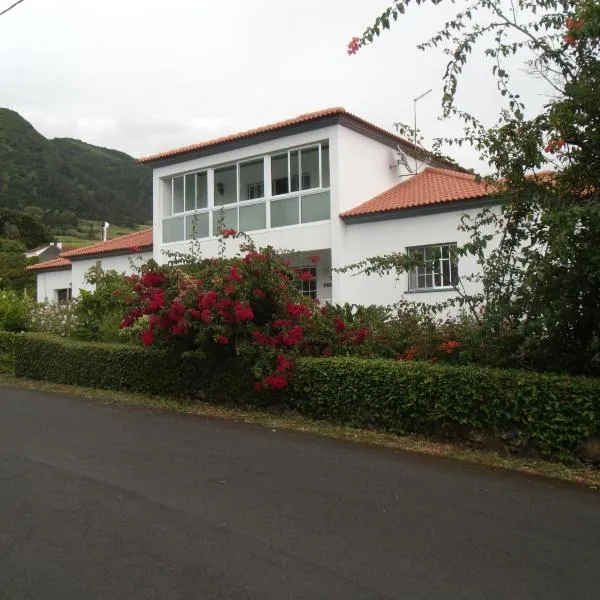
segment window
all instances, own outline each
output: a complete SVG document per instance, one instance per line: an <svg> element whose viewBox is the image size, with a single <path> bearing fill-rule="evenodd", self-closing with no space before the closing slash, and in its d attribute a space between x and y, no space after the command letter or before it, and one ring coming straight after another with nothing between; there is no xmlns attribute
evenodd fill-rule
<svg viewBox="0 0 600 600"><path fill-rule="evenodd" d="M453 251L456 247L456 243L447 243L407 248L407 253L412 256L416 256L421 259L422 264L416 267L409 272L409 290L426 290L440 288L449 288L456 284L458 280L458 264L455 256L453 256Z"/></svg>
<svg viewBox="0 0 600 600"><path fill-rule="evenodd" d="M66 288L62 289L59 289L55 290L57 302L60 303L65 303L71 300L72 296L72 293L71 288Z"/></svg>
<svg viewBox="0 0 600 600"><path fill-rule="evenodd" d="M302 267L296 270L299 273L309 273L311 276L311 280L301 281L301 290L302 294L309 297L313 299L317 299L317 270L316 266L309 266L305 267Z"/></svg>
<svg viewBox="0 0 600 600"><path fill-rule="evenodd" d="M245 232L303 224L330 219L330 206L329 147L327 141L308 146L229 164L216 166L202 171L173 176L160 180L160 189L162 212L162 243L171 243L194 239L202 239L218 235L222 228L230 228ZM270 182L264 178L270 167Z"/></svg>

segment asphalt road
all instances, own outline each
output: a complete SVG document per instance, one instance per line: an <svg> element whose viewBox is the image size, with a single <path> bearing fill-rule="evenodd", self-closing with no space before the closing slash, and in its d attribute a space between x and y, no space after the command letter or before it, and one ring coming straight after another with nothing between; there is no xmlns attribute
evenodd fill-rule
<svg viewBox="0 0 600 600"><path fill-rule="evenodd" d="M578 600L600 598L600 497L599 493L438 459L430 459L240 424L121 408L64 396L0 387L0 600L274 599L341 600L375 599Z"/></svg>

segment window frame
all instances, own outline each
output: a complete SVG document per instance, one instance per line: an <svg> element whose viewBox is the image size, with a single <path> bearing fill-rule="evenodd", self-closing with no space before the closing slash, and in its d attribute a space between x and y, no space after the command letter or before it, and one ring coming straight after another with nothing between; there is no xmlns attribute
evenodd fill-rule
<svg viewBox="0 0 600 600"><path fill-rule="evenodd" d="M414 267L408 271L408 292L425 292L454 290L459 280L459 262L457 258L453 261L452 252L458 247L457 242L444 242L440 243L426 244L415 246L406 247L406 252L407 256L411 256L419 250L425 264ZM433 250L439 251L439 257L430 259L425 259L425 250ZM444 285L444 264L448 265L451 284ZM419 286L419 280L424 277L426 284L428 279L430 284L425 287ZM443 256L444 248L448 248L448 257ZM420 269L425 269L425 272L420 272ZM439 283L435 282L439 277Z"/></svg>
<svg viewBox="0 0 600 600"><path fill-rule="evenodd" d="M187 243L193 240L213 240L217 237L215 230L220 211L236 209L236 230L239 230L240 208L257 204L265 204L265 228L248 231L254 232L280 229L290 227L297 227L308 224L330 221L331 215L326 219L302 221L302 199L313 194L330 193L331 185L323 188L323 161L324 149L330 149L330 139L324 139L285 149L276 150L230 162L219 163L199 169L175 174L161 179L167 185L160 188L170 193L170 214L164 214L166 204L163 199L159 204L162 208L161 221L161 245L166 245ZM298 187L302 186L310 172L302 173L302 152L309 149L318 149L318 186L290 191L292 183L291 168L291 156L293 152L298 152ZM263 170L262 188L263 193L262 197L240 200L242 194L240 171L244 164L257 162L262 160ZM236 171L236 188L235 201L221 205L215 205L215 171L235 166ZM291 198L298 198L298 210L297 221L291 224L271 226L271 204ZM287 155L287 192L282 194L274 194L274 181L272 177L272 157ZM205 237L191 237L187 230L188 217L203 213L209 213L209 235ZM181 240L165 241L163 235L165 221L183 219L183 236ZM202 173L206 173L206 185L207 207L198 209L198 191L197 176ZM180 178L183 182L183 211L175 212L175 182ZM193 175L194 187L194 209L186 211L186 198L188 177ZM253 182L247 186L259 186L261 182ZM327 178L331 183L331 175ZM330 194L328 198L329 204L331 200Z"/></svg>

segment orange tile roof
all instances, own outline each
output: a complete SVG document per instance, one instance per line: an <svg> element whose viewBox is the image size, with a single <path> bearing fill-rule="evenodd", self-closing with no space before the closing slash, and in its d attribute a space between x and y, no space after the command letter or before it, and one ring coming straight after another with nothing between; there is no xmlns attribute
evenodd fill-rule
<svg viewBox="0 0 600 600"><path fill-rule="evenodd" d="M277 122L249 130L178 148L140 158L138 162L145 163L189 153L229 142L247 138L264 133L275 131L305 123L315 121L333 116L343 116L370 129L375 132L387 136L395 142L415 147L413 143L409 141L346 111L343 107L335 107L300 115L293 118Z"/></svg>
<svg viewBox="0 0 600 600"><path fill-rule="evenodd" d="M475 176L471 174L448 170L435 167L427 167L425 170L410 178L399 183L371 199L341 214L341 218L359 216L396 211L404 209L471 199L481 198L491 195L493 191L487 183L476 181Z"/></svg>
<svg viewBox="0 0 600 600"><path fill-rule="evenodd" d="M38 263L27 266L25 270L33 271L54 269L71 268L71 262L67 259L60 257L51 260Z"/></svg>
<svg viewBox="0 0 600 600"><path fill-rule="evenodd" d="M152 229L146 229L95 244L79 248L72 249L62 253L58 258L28 266L26 269L33 271L66 268L70 268L71 264L70 258L74 258L95 255L110 254L114 252L119 252L128 251L132 253L134 248L141 251L149 250L153 244Z"/></svg>
<svg viewBox="0 0 600 600"><path fill-rule="evenodd" d="M150 228L122 236L96 244L75 249L62 253L60 256L68 258L109 253L121 251L127 251L133 248L148 249L153 245L152 229Z"/></svg>

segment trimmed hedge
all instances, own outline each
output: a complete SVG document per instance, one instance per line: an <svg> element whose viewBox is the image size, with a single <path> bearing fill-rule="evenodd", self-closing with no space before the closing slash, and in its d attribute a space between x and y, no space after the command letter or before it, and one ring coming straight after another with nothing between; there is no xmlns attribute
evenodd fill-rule
<svg viewBox="0 0 600 600"><path fill-rule="evenodd" d="M15 346L15 341L17 334L10 332L0 331L0 373L12 373L14 368Z"/></svg>
<svg viewBox="0 0 600 600"><path fill-rule="evenodd" d="M241 392L252 388L252 384L241 374L241 364L234 365L224 359L218 363L192 356L179 356L165 351L121 344L110 344L98 342L85 342L43 334L27 333L18 336L15 348L15 374L19 377L94 388L129 390L154 394L164 394L170 396L204 396L220 400L237 400Z"/></svg>
<svg viewBox="0 0 600 600"><path fill-rule="evenodd" d="M47 335L30 333L13 336L0 335L0 348L14 345L16 376L95 388L120 389L182 397L202 397L208 400L247 403L292 401L299 412L311 417L347 425L401 434L409 433L438 434L442 432L482 432L492 434L512 447L538 451L544 455L567 459L587 440L600 435L600 380L468 366L434 365L427 363L349 358L305 358L298 361L291 392L287 394L254 393L250 364L226 358L217 361L128 345L76 341Z"/></svg>
<svg viewBox="0 0 600 600"><path fill-rule="evenodd" d="M313 418L323 419L350 426L369 428L401 434L408 433L434 434L442 432L473 431L488 432L515 447L527 447L548 456L569 458L581 443L600 434L600 380L470 366L457 366L347 358L303 359L298 363L293 392L299 411Z"/></svg>

